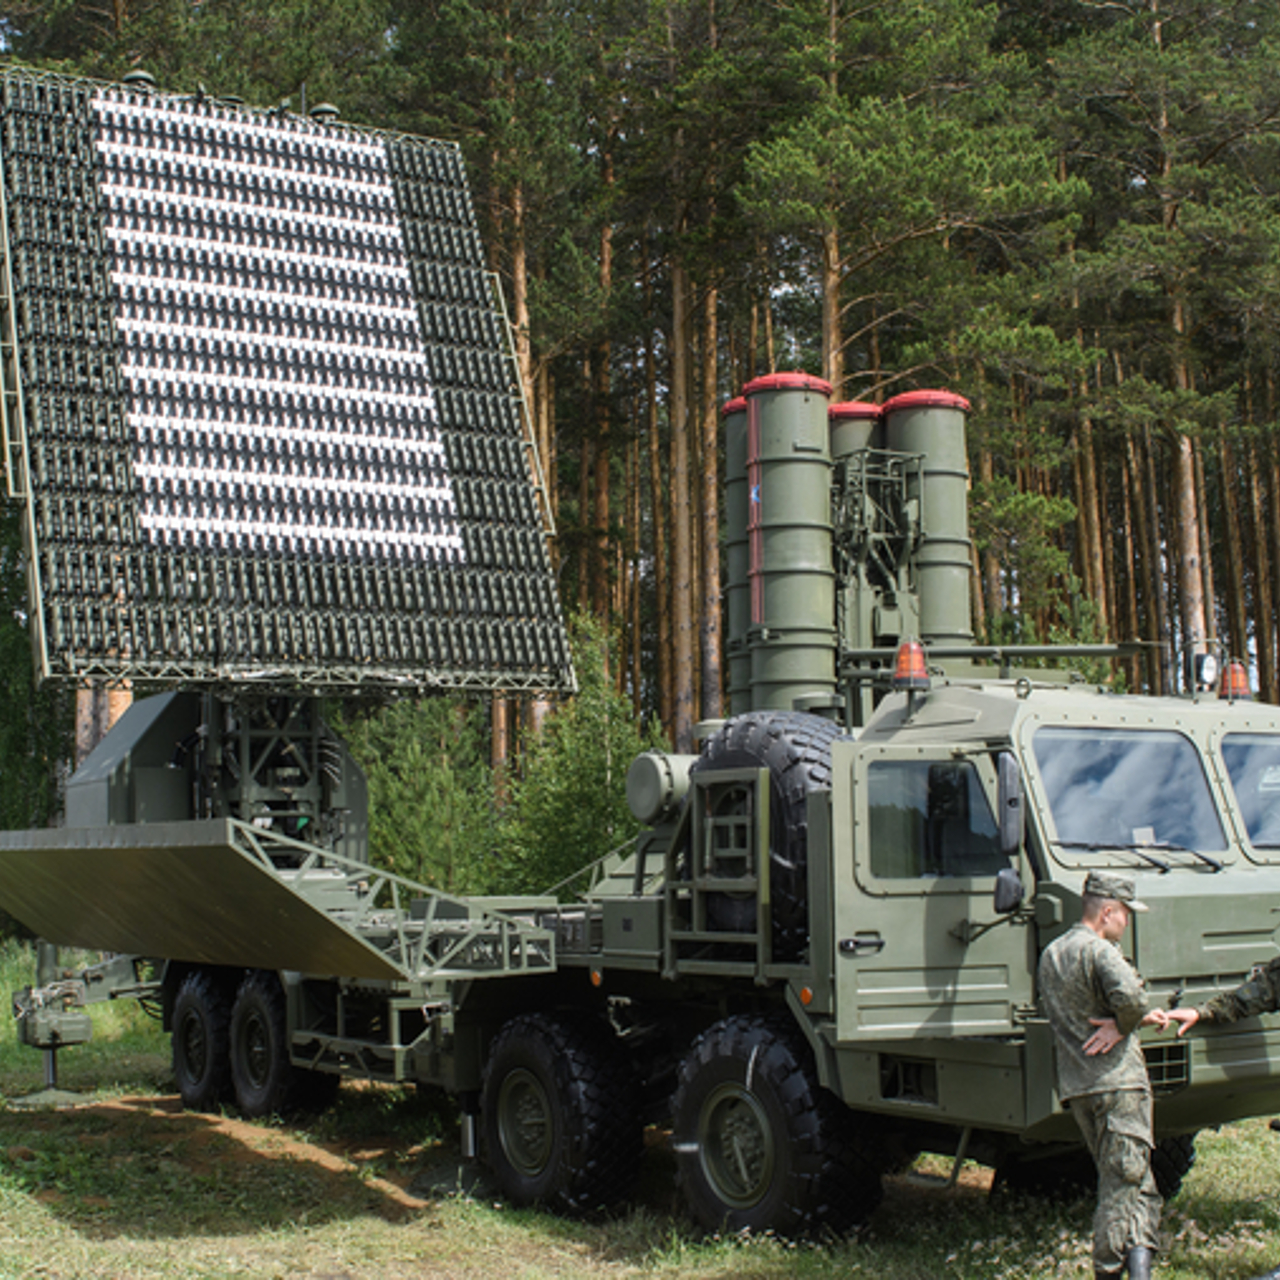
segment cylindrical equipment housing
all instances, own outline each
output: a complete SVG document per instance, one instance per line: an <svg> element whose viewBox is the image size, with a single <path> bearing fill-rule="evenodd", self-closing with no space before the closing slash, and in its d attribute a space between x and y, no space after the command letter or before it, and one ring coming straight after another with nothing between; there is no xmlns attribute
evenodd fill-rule
<svg viewBox="0 0 1280 1280"><path fill-rule="evenodd" d="M783 373L755 379L743 389L747 404L747 526L752 709L793 709L798 699L834 695L836 643L830 504L831 472L828 419L830 384L807 374Z"/></svg>
<svg viewBox="0 0 1280 1280"><path fill-rule="evenodd" d="M884 449L883 412L881 406L870 402L852 401L831 405L828 413L830 432L830 449L833 462L867 449Z"/></svg>
<svg viewBox="0 0 1280 1280"><path fill-rule="evenodd" d="M628 805L634 817L645 826L654 826L673 816L688 793L690 769L699 757L691 755L677 755L656 751L646 751L635 758L629 768L626 780L626 796Z"/></svg>
<svg viewBox="0 0 1280 1280"><path fill-rule="evenodd" d="M883 405L886 449L923 456L917 494L908 490L908 497L919 497L920 537L914 559L919 606L921 640L928 644L972 644L970 580L972 557L968 520L968 474L965 423L970 404L961 396L942 390L924 390L901 394Z"/></svg>
<svg viewBox="0 0 1280 1280"><path fill-rule="evenodd" d="M748 515L747 454L747 399L740 396L727 402L722 409L725 450L725 478L724 489L726 532L725 634L729 676L728 691L730 714L736 715L751 710L751 660L748 635L751 619L747 525Z"/></svg>

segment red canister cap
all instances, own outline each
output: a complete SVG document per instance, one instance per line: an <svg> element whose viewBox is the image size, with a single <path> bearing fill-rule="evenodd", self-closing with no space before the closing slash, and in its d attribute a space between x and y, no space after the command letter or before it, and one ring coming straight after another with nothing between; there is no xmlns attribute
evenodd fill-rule
<svg viewBox="0 0 1280 1280"><path fill-rule="evenodd" d="M869 402L854 401L840 403L830 406L828 411L829 417L833 419L877 419L881 417L883 412L882 406Z"/></svg>
<svg viewBox="0 0 1280 1280"><path fill-rule="evenodd" d="M824 380L807 374L796 372L768 374L752 380L744 388L744 395L748 396L766 391L796 389L809 390L830 396L832 389L831 384Z"/></svg>
<svg viewBox="0 0 1280 1280"><path fill-rule="evenodd" d="M966 412L970 411L970 402L960 395L943 390L920 390L904 393L894 397L885 403L882 410L886 415L897 410L927 408L951 408Z"/></svg>

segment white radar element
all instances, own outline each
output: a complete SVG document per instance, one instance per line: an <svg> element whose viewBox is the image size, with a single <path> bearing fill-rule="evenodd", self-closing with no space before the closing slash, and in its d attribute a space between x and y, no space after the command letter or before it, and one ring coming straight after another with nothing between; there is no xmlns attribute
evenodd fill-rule
<svg viewBox="0 0 1280 1280"><path fill-rule="evenodd" d="M385 146L295 117L247 119L237 111L173 100L141 101L106 89L92 98L107 239L114 256L114 282L141 528L153 546L390 562L461 562L465 555Z"/></svg>

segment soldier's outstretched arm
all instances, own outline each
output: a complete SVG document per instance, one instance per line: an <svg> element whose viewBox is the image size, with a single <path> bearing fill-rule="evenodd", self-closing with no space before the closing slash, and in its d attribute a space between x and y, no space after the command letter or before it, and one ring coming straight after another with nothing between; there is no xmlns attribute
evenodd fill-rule
<svg viewBox="0 0 1280 1280"><path fill-rule="evenodd" d="M1228 1023L1263 1013L1280 1010L1280 957L1276 957L1253 973L1247 981L1233 991L1214 996L1198 1010L1199 1018L1205 1021Z"/></svg>

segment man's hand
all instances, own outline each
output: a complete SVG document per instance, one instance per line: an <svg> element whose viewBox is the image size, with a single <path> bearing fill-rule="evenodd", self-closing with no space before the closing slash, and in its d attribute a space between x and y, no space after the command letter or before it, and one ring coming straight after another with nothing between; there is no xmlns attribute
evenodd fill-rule
<svg viewBox="0 0 1280 1280"><path fill-rule="evenodd" d="M1177 1034L1180 1037L1197 1024L1200 1019L1199 1011L1193 1008L1177 1008L1166 1011L1166 1021L1179 1023Z"/></svg>
<svg viewBox="0 0 1280 1280"><path fill-rule="evenodd" d="M1083 1047L1086 1054L1090 1056L1107 1053L1124 1038L1119 1031L1114 1018L1099 1018L1093 1017L1088 1020L1096 1029L1084 1043Z"/></svg>

